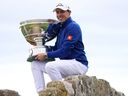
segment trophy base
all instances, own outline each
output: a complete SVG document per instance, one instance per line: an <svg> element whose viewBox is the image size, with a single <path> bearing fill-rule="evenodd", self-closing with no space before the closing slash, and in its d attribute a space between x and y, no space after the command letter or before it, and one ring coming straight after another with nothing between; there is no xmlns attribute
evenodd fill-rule
<svg viewBox="0 0 128 96"><path fill-rule="evenodd" d="M36 60L35 57L37 56L29 56L27 59L28 62L31 62Z"/></svg>
<svg viewBox="0 0 128 96"><path fill-rule="evenodd" d="M36 57L38 53L45 53L46 52L46 48L43 46L37 46L33 48L31 48L30 53L31 53L27 59L28 62L37 61L39 60L35 59L35 57ZM48 58L45 60L41 62L44 62L55 61L55 58Z"/></svg>
<svg viewBox="0 0 128 96"><path fill-rule="evenodd" d="M35 59L36 55L34 56L29 56L27 59L28 62L39 61ZM48 59L44 60L44 62L56 61L55 60L55 58L46 58ZM43 61L42 61L42 62L43 62Z"/></svg>

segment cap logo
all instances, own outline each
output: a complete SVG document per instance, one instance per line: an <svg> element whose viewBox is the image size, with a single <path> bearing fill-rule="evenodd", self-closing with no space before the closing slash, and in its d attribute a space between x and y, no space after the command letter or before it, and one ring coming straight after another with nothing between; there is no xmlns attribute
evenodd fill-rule
<svg viewBox="0 0 128 96"><path fill-rule="evenodd" d="M66 10L70 10L70 7L61 3L60 2L57 6L56 4L56 8L52 11L55 12L57 8L59 8L66 11Z"/></svg>
<svg viewBox="0 0 128 96"><path fill-rule="evenodd" d="M55 7L62 6L63 6L62 3L60 3Z"/></svg>
<svg viewBox="0 0 128 96"><path fill-rule="evenodd" d="M64 5L61 3L60 3L55 7L62 6L64 7ZM68 8L69 10L69 6L66 6Z"/></svg>

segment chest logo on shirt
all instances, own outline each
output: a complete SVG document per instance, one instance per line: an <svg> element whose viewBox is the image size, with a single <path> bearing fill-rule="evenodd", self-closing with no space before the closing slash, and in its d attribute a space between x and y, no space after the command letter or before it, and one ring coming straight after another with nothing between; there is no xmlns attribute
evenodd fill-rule
<svg viewBox="0 0 128 96"><path fill-rule="evenodd" d="M73 35L68 35L67 40L71 41L73 37L71 36Z"/></svg>

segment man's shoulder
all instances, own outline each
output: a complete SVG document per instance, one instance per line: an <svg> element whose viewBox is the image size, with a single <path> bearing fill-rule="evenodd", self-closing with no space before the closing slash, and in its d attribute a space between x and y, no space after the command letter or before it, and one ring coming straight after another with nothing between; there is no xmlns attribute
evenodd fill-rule
<svg viewBox="0 0 128 96"><path fill-rule="evenodd" d="M80 28L79 24L74 21L72 21L72 22L68 24L67 28Z"/></svg>

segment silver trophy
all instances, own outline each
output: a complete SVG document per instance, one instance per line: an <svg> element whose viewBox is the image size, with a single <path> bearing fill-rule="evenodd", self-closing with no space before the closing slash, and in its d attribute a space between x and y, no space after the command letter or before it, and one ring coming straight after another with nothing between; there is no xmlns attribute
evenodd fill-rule
<svg viewBox="0 0 128 96"><path fill-rule="evenodd" d="M33 20L28 20L21 22L20 23L20 27L21 31L27 42L31 44L32 45L34 46L31 48L30 49L30 53L28 59L27 57L27 61L32 62L34 59L35 61L35 56L39 53L45 53L46 51L45 45L43 44L45 44L45 40L44 40L45 38L43 36L45 33L47 29L49 24L52 23L57 22L56 20L50 19L31 19ZM54 60L50 58L49 58L49 60Z"/></svg>

